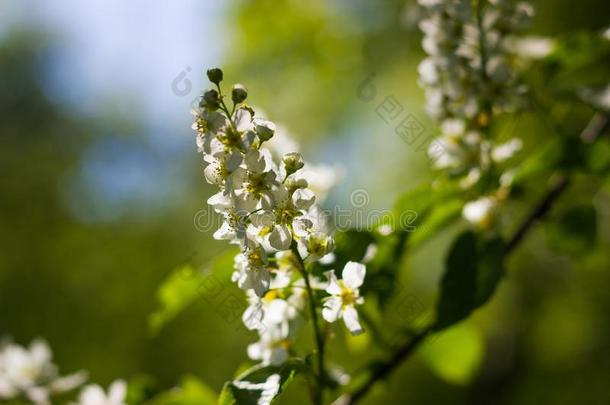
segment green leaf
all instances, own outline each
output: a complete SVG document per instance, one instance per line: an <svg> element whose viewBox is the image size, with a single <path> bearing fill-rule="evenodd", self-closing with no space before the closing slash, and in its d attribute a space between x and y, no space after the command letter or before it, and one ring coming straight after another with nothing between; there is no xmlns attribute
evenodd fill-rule
<svg viewBox="0 0 610 405"><path fill-rule="evenodd" d="M456 190L453 186L445 185L434 189L428 184L423 184L401 195L396 203L394 211L394 219L396 223L396 229L407 233L407 243L409 247L415 247L432 237L451 223L454 219L458 218L463 204L456 196Z"/></svg>
<svg viewBox="0 0 610 405"><path fill-rule="evenodd" d="M572 89L591 84L607 84L607 70L608 56L610 52L610 43L596 32L581 31L568 34L556 39L556 48L545 60L547 81L552 81L555 88Z"/></svg>
<svg viewBox="0 0 610 405"><path fill-rule="evenodd" d="M423 243L434 236L438 232L445 228L455 220L460 217L464 203L460 200L454 199L441 204L435 205L412 234L409 239L409 245L412 249Z"/></svg>
<svg viewBox="0 0 610 405"><path fill-rule="evenodd" d="M588 251L595 245L597 238L597 212L595 208L592 204L586 204L571 207L559 213L558 217L552 221L547 225L547 238L551 246L560 251L576 256Z"/></svg>
<svg viewBox="0 0 610 405"><path fill-rule="evenodd" d="M159 395L152 400L146 403L146 405L213 405L217 403L217 395L210 387L197 378L191 375L186 375L181 382L179 388L168 391Z"/></svg>
<svg viewBox="0 0 610 405"><path fill-rule="evenodd" d="M259 365L252 368L241 375L235 380L226 383L223 388L218 401L218 405L256 405L271 404L274 399L278 397L297 374L301 374L308 373L310 369L304 361L295 359L287 362L279 366L265 366Z"/></svg>
<svg viewBox="0 0 610 405"><path fill-rule="evenodd" d="M126 402L130 404L140 404L145 403L146 400L152 398L158 391L156 380L152 376L145 374L136 374L128 380L128 388L126 398Z"/></svg>
<svg viewBox="0 0 610 405"><path fill-rule="evenodd" d="M478 235L471 231L466 231L457 237L450 249L446 262L444 274L441 281L441 290L437 308L437 320L435 326L435 330L442 330L466 318L475 310L484 304L493 294L504 273L504 242L499 238L488 240L482 240Z"/></svg>
<svg viewBox="0 0 610 405"><path fill-rule="evenodd" d="M465 386L471 383L479 370L483 360L485 350L483 337L478 329L468 323L462 323L446 330L438 335L432 340L425 342L419 350L419 354L430 368L437 376L450 383L456 385Z"/></svg>
<svg viewBox="0 0 610 405"><path fill-rule="evenodd" d="M562 138L556 137L550 141L530 153L514 170L513 178L512 182L514 186L521 186L527 181L536 176L553 171L558 164L562 154Z"/></svg>
<svg viewBox="0 0 610 405"><path fill-rule="evenodd" d="M215 281L219 282L229 280L233 267L233 258L236 253L233 249L219 255L211 262L207 271L199 271L189 264L175 268L163 282L157 290L157 295L160 305L158 309L149 316L149 328L152 334L156 334L170 321L186 308L198 299L203 297L209 289L202 288L206 283L209 277L214 277Z"/></svg>
<svg viewBox="0 0 610 405"><path fill-rule="evenodd" d="M601 174L610 173L610 142L607 138L597 139L597 141L587 149L587 167L590 171L594 173Z"/></svg>
<svg viewBox="0 0 610 405"><path fill-rule="evenodd" d="M406 212L411 211L417 213L418 218L423 217L435 202L436 194L429 183L424 183L404 193L398 198L394 208L395 214L395 218L398 218Z"/></svg>

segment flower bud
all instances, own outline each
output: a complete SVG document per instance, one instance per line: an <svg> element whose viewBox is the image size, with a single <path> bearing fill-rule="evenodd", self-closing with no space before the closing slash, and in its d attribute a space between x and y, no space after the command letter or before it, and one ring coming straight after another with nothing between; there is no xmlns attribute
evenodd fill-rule
<svg viewBox="0 0 610 405"><path fill-rule="evenodd" d="M255 120L255 130L260 141L263 142L268 140L272 138L275 132L275 125L271 122L264 120Z"/></svg>
<svg viewBox="0 0 610 405"><path fill-rule="evenodd" d="M304 163L302 157L299 153L295 152L291 152L284 155L283 160L286 169L287 175L291 175L303 167Z"/></svg>
<svg viewBox="0 0 610 405"><path fill-rule="evenodd" d="M243 85L239 84L235 84L233 87L232 92L232 99L233 103L237 104L241 103L246 100L248 94L247 90Z"/></svg>
<svg viewBox="0 0 610 405"><path fill-rule="evenodd" d="M492 197L482 197L477 200L466 203L463 208L462 215L467 221L483 230L487 230L491 229L495 221L495 214L497 207L497 200Z"/></svg>
<svg viewBox="0 0 610 405"><path fill-rule="evenodd" d="M308 187L308 182L304 179L300 179L288 178L285 183L285 185L289 191L290 194L293 194L296 190Z"/></svg>
<svg viewBox="0 0 610 405"><path fill-rule="evenodd" d="M220 97L218 91L211 89L213 90L207 90L202 96L200 103L200 107L204 107L211 111L217 110L220 106Z"/></svg>
<svg viewBox="0 0 610 405"><path fill-rule="evenodd" d="M210 81L211 82L217 85L223 80L223 72L221 69L217 68L207 69L207 76Z"/></svg>

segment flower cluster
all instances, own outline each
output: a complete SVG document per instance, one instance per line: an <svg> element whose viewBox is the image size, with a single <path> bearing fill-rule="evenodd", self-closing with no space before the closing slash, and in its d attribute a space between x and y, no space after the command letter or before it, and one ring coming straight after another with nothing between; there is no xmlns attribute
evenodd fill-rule
<svg viewBox="0 0 610 405"><path fill-rule="evenodd" d="M430 154L436 156L435 164L437 168L446 171L450 177L459 179L461 187L470 188L483 183L478 191L486 196L465 208L464 217L475 224L487 227L493 223L490 218L496 203L506 195L506 188L510 183L510 171L496 170L522 147L521 139L514 138L500 144L491 139L489 131L490 120L497 114L515 109L524 90L515 72L513 49L515 42L514 34L525 27L533 14L533 7L527 2L509 0L418 0L427 12L427 17L421 21L420 27L424 34L422 45L428 55L419 66L420 82L425 87L428 113L440 122L441 134L431 146Z"/></svg>
<svg viewBox="0 0 610 405"><path fill-rule="evenodd" d="M246 293L250 304L243 316L244 324L250 329L258 331L261 340L249 346L248 353L251 358L266 364L278 364L287 359L290 353L296 325L308 299L315 300L313 291L322 292L327 291L332 296L333 316L324 311L324 318L331 322L347 311L344 318L349 329L355 334L361 331L356 310L350 310L363 301L357 294L358 283L354 283L350 272L350 282L345 282L345 293L335 297L335 288L330 291L329 283L337 282L328 274L326 280L314 276L306 269L315 262L329 263L333 261L334 240L326 219L316 201L317 196L313 190L324 192L334 180L326 168L320 168L323 174L320 179L297 151L286 151L286 142L279 146L272 145L279 132L275 124L257 116L252 108L245 103L248 96L246 88L238 84L233 86L231 94L232 109L227 106L220 84L224 73L219 69L209 69L206 74L216 88L203 92L199 107L192 112L195 117L193 128L197 133L197 145L206 165L204 173L207 182L217 186L219 191L208 199L208 203L224 218L223 225L213 234L215 239L228 241L240 247L240 252L235 258L235 270L232 278ZM365 270L362 264L357 271L361 285ZM337 298L343 299L344 306L337 308Z"/></svg>
<svg viewBox="0 0 610 405"><path fill-rule="evenodd" d="M32 342L28 348L12 343L4 344L0 349L0 402L4 400L21 400L37 405L50 405L52 395L68 392L82 385L87 380L87 372L81 371L63 377L59 376L57 367L52 361L51 349L45 341L38 339ZM78 400L72 405L126 405L125 401L127 385L123 380L117 380L110 386L108 396L100 386L93 384L85 386L80 392Z"/></svg>
<svg viewBox="0 0 610 405"><path fill-rule="evenodd" d="M51 395L69 391L81 385L86 380L86 373L80 372L63 377L59 377L57 366L52 363L52 355L49 347L43 340L34 340L28 348L15 344L7 344L0 348L0 399L24 399L38 405L49 404Z"/></svg>

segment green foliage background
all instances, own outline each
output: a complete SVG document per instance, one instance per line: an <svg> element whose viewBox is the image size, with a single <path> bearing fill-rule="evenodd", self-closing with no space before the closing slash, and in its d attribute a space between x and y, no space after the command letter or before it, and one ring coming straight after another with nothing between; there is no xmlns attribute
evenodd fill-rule
<svg viewBox="0 0 610 405"><path fill-rule="evenodd" d="M102 223L86 222L72 216L66 208L65 191L88 147L118 127L135 146L145 148L145 126L136 114L129 123L109 110L104 120L92 120L64 108L42 91L43 58L52 40L34 29L9 36L0 45L0 331L23 344L40 335L48 339L62 372L89 369L93 381L106 384L118 377L129 379L151 393L178 385L182 376L193 375L217 392L246 359L245 348L255 337L239 328L239 320L229 321L221 309L226 296L242 297L241 292L227 282L222 296L208 297L189 289L193 303L169 291L158 292L158 286L170 276L192 288L196 276L187 271L170 275L171 270L188 265L195 269L210 268L223 284L231 260L210 261L227 246L196 230L192 218L212 192L202 180L200 159L194 147L175 160L176 175L188 175L188 194L151 212ZM508 274L491 303L464 324L420 351L416 358L374 391L364 403L469 404L607 403L607 382L610 375L610 289L610 176L610 142L606 136L585 159L594 170L579 170L571 189L552 212L548 225L538 226L507 264ZM411 23L403 1L235 1L225 19L231 29L226 60L220 62L227 78L247 84L253 103L266 111L269 117L286 125L312 160L343 164L347 170L346 179L326 204L347 204L351 190L364 187L372 197L368 209L392 207L402 193L433 178L425 154L406 145L374 111L384 96L393 95L424 125L427 134L435 134L434 124L423 114L423 93L417 85L416 65L422 57L417 29ZM416 297L426 312L432 308L445 256L455 235L465 227L460 222L413 250L395 269L400 271L385 314L372 314L388 325L412 322L404 306L395 303L404 290ZM509 118L496 129L522 137L527 158L550 149L551 158L580 158L554 151L552 144L566 133L578 134L593 110L558 100L550 110L561 131L549 126L539 111ZM592 0L578 1L536 1L537 16L531 31L538 35L570 35L582 31L600 30L610 22L610 4ZM368 336L350 338L339 330L329 350L336 362L354 370L379 353ZM566 49L563 63L574 63L573 74L554 79L558 89L586 81L608 82L610 65L578 65L578 53L596 53L579 42L574 49ZM543 160L549 166L535 169L532 181L524 182L522 197L509 207L510 219L505 228L513 229L541 194L553 160ZM152 333L148 320L162 300L177 309L163 327ZM372 102L358 97L358 86L373 73L377 96ZM299 403L305 389L293 384L280 403ZM528 81L544 90L549 76L533 70ZM191 130L185 127L172 130L194 140ZM555 95L544 93L548 104Z"/></svg>

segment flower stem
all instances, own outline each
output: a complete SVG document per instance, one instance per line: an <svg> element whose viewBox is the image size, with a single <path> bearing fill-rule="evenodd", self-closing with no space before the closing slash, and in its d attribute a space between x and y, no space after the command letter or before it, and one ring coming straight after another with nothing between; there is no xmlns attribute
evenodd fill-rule
<svg viewBox="0 0 610 405"><path fill-rule="evenodd" d="M229 112L229 110L224 101L224 99L220 85L217 82L216 85L218 92L220 96L221 110L224 111L227 116L227 117L232 128L236 130L236 125L234 121L233 120L233 113L235 110L235 103L233 106L233 111Z"/></svg>
<svg viewBox="0 0 610 405"><path fill-rule="evenodd" d="M318 405L322 405L323 401L323 394L325 382L324 353L324 340L318 319L316 305L308 274L305 269L304 263L296 247L294 240L291 249L297 260L298 264L298 268L300 273L304 279L308 296L309 306L314 332L314 337L317 348L318 365L317 384L314 390L313 399L314 404Z"/></svg>

